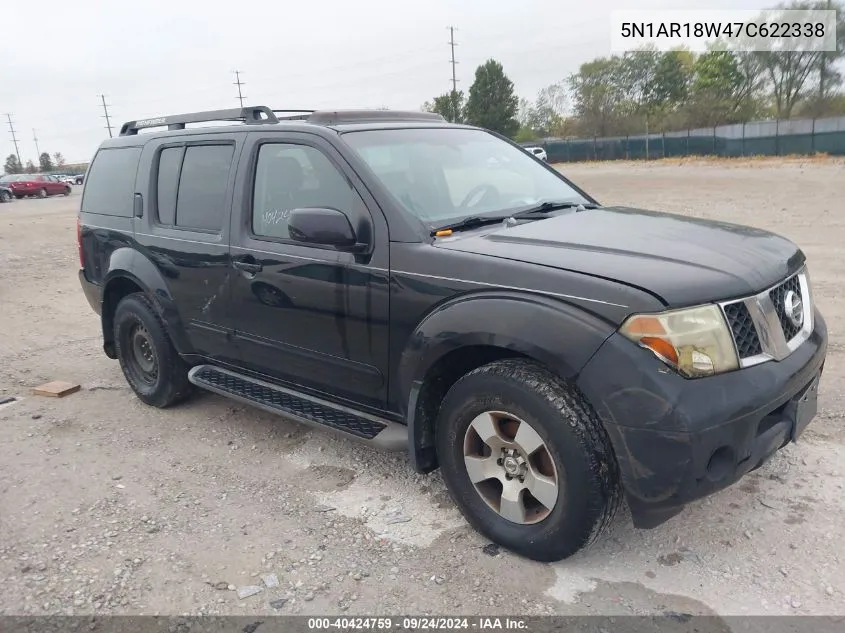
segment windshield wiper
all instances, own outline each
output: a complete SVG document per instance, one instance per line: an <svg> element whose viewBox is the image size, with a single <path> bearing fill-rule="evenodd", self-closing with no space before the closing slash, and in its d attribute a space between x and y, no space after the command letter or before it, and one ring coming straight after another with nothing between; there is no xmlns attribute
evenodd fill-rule
<svg viewBox="0 0 845 633"><path fill-rule="evenodd" d="M510 217L517 219L525 217L533 214L549 212L562 209L574 207L580 207L584 209L593 209L598 208L596 204L573 201L547 201L520 210L513 213Z"/></svg>
<svg viewBox="0 0 845 633"><path fill-rule="evenodd" d="M456 231L490 224L501 223L511 216L469 216L453 223L448 224L432 229L431 233L434 237L439 233L445 231Z"/></svg>

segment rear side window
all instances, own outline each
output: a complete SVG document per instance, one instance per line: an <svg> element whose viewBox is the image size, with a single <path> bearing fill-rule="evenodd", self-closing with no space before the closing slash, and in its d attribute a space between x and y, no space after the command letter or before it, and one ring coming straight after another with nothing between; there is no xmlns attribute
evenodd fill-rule
<svg viewBox="0 0 845 633"><path fill-rule="evenodd" d="M82 212L127 217L133 216L133 198L136 174L141 153L140 147L102 149L98 151L88 171L82 203Z"/></svg>
<svg viewBox="0 0 845 633"><path fill-rule="evenodd" d="M157 197L158 219L161 224L189 229L218 232L222 229L225 213L226 194L235 145L229 144L166 148L160 153L158 168Z"/></svg>

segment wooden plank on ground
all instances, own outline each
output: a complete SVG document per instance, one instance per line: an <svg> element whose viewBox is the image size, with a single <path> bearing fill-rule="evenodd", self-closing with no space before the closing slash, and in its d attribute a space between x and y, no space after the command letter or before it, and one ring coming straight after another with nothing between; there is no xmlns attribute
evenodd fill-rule
<svg viewBox="0 0 845 633"><path fill-rule="evenodd" d="M63 381L52 381L41 385L32 389L32 394L49 397L63 397L79 391L81 387L80 385Z"/></svg>

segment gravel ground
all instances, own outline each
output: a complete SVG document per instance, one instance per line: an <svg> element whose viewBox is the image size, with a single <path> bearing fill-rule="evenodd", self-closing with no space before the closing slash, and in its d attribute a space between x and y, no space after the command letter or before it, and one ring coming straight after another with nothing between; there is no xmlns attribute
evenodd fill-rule
<svg viewBox="0 0 845 633"><path fill-rule="evenodd" d="M789 446L769 464L726 491L692 505L684 513L654 531L636 531L623 510L605 539L562 564L537 564L497 550L469 528L457 512L438 474L415 476L404 455L386 455L207 393L166 412L146 407L131 394L117 365L101 353L98 321L80 291L76 275L75 214L79 197L19 201L0 207L0 394L19 397L0 411L0 614L406 614L410 613L561 614L845 614L845 548L843 544L845 463L843 335L837 326L845 312L845 301L834 289L845 275L842 253L845 164L837 161L569 165L564 171L605 203L621 203L739 222L773 230L799 242L808 255L817 300L830 325L831 343L818 416L798 445ZM30 387L52 379L80 382L82 391L59 400L30 396Z"/></svg>

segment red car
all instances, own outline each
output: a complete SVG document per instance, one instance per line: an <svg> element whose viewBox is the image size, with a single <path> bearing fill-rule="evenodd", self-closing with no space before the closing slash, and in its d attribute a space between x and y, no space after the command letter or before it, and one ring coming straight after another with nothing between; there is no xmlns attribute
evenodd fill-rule
<svg viewBox="0 0 845 633"><path fill-rule="evenodd" d="M1 184L12 189L15 197L20 198L27 196L33 196L45 198L51 195L69 195L72 190L71 186L53 176L36 174L19 174L15 175L4 176L0 181Z"/></svg>

